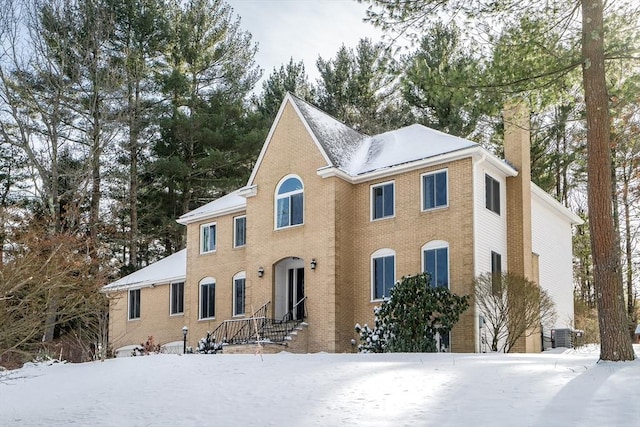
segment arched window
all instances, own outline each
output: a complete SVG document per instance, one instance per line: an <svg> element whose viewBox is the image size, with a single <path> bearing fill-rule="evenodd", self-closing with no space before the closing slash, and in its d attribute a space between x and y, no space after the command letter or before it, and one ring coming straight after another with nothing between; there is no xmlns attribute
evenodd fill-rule
<svg viewBox="0 0 640 427"><path fill-rule="evenodd" d="M215 317L215 286L216 282L214 278L210 277L206 277L200 281L199 285L200 291L200 319L210 319Z"/></svg>
<svg viewBox="0 0 640 427"><path fill-rule="evenodd" d="M431 287L445 287L449 288L449 246L448 242L438 240L429 242L422 247L422 265L423 271L429 273L431 277Z"/></svg>
<svg viewBox="0 0 640 427"><path fill-rule="evenodd" d="M241 316L245 314L245 308L246 286L246 275L244 271L236 274L233 278L233 316Z"/></svg>
<svg viewBox="0 0 640 427"><path fill-rule="evenodd" d="M302 182L297 176L289 175L280 182L276 189L276 228L283 228L303 224L304 187Z"/></svg>
<svg viewBox="0 0 640 427"><path fill-rule="evenodd" d="M371 259L372 294L372 300L378 300L389 297L391 289L395 284L395 252L391 249L379 249L372 254Z"/></svg>

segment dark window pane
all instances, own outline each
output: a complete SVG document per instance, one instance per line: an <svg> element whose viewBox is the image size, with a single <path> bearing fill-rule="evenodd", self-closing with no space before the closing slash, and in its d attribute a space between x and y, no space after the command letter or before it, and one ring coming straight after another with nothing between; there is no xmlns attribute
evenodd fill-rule
<svg viewBox="0 0 640 427"><path fill-rule="evenodd" d="M447 203L447 173L443 171L435 175L435 192L436 196L435 205L438 206L445 206Z"/></svg>
<svg viewBox="0 0 640 427"><path fill-rule="evenodd" d="M383 194L384 192L384 215L385 217L394 215L394 188L393 184L388 184L383 187L384 189Z"/></svg>
<svg viewBox="0 0 640 427"><path fill-rule="evenodd" d="M235 298L234 315L239 315L245 313L245 279L243 278L241 279L237 279L234 281L235 293Z"/></svg>
<svg viewBox="0 0 640 427"><path fill-rule="evenodd" d="M424 252L424 258L425 272L429 273L430 277L430 286L435 288L436 284L436 275L435 277L436 269L436 255L434 250L428 250Z"/></svg>
<svg viewBox="0 0 640 427"><path fill-rule="evenodd" d="M435 200L436 196L435 194L434 175L428 175L423 177L423 210L430 209L435 207Z"/></svg>
<svg viewBox="0 0 640 427"><path fill-rule="evenodd" d="M448 248L441 248L436 250L436 262L437 286L444 287L448 287L449 283L448 278Z"/></svg>
<svg viewBox="0 0 640 427"><path fill-rule="evenodd" d="M385 287L384 296L387 297L390 295L390 289L394 286L395 282L394 271L395 273L395 257L389 256L384 258L385 272Z"/></svg>
<svg viewBox="0 0 640 427"><path fill-rule="evenodd" d="M235 247L244 246L246 243L246 217L239 217L235 219Z"/></svg>
<svg viewBox="0 0 640 427"><path fill-rule="evenodd" d="M381 218L383 215L383 188L381 187L377 187L373 189L374 193L374 219Z"/></svg>
<svg viewBox="0 0 640 427"><path fill-rule="evenodd" d="M384 295L384 263L382 258L374 258L374 272L375 294L375 299L381 299Z"/></svg>
<svg viewBox="0 0 640 427"><path fill-rule="evenodd" d="M301 193L297 194L291 196L291 225L303 224L303 194Z"/></svg>
<svg viewBox="0 0 640 427"><path fill-rule="evenodd" d="M493 184L492 196L493 198L493 210L498 214L500 214L500 185L498 181L494 179Z"/></svg>

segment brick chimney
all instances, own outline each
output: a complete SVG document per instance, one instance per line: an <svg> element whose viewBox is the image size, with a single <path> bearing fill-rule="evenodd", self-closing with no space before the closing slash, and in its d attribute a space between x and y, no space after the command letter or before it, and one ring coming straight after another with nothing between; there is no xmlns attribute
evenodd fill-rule
<svg viewBox="0 0 640 427"><path fill-rule="evenodd" d="M523 101L512 101L505 105L503 114L504 122L504 146L505 158L518 172L518 176L506 178L507 232L507 268L510 273L517 274L537 283L538 279L538 258L532 251L531 183L530 138L530 124L529 109ZM541 352L540 330L530 330L513 345L511 352Z"/></svg>
<svg viewBox="0 0 640 427"><path fill-rule="evenodd" d="M504 148L505 158L518 172L518 176L506 178L506 194L508 239L507 244L507 266L509 272L523 276L531 280L535 279L532 267L531 201L531 173L530 150L530 123L529 110L523 101L511 101L505 105L503 114L504 122Z"/></svg>

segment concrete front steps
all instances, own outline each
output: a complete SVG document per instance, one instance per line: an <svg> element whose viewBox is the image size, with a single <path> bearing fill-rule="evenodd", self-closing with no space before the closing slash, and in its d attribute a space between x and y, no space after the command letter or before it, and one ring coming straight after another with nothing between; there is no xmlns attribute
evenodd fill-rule
<svg viewBox="0 0 640 427"><path fill-rule="evenodd" d="M297 325L295 329L290 334L286 336L284 342L276 342L264 340L259 343L223 345L222 354L274 354L284 351L292 353L308 353L308 324L304 322Z"/></svg>

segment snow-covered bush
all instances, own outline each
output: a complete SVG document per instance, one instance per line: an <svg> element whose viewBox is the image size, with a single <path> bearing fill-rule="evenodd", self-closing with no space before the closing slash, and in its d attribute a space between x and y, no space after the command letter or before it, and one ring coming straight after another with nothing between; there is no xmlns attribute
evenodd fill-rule
<svg viewBox="0 0 640 427"><path fill-rule="evenodd" d="M375 323L373 327L356 325L356 331L360 336L361 343L358 347L359 352L437 352L436 338L438 334L442 336L449 333L461 315L469 306L469 296L459 296L451 292L446 287L430 287L430 277L426 272L415 276L406 276L391 289L389 299L384 300L380 306L374 308Z"/></svg>
<svg viewBox="0 0 640 427"><path fill-rule="evenodd" d="M201 354L216 354L217 352L222 350L222 343L216 342L215 336L212 336L211 332L207 332L206 337L200 339L197 348L197 352Z"/></svg>

